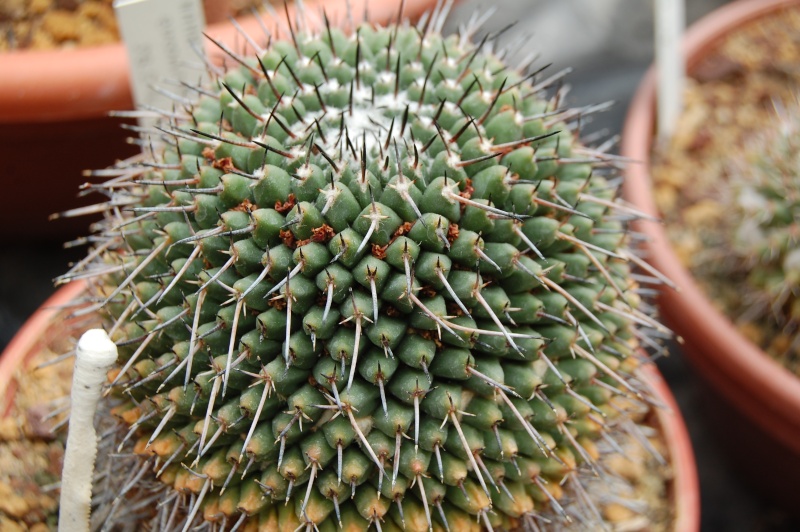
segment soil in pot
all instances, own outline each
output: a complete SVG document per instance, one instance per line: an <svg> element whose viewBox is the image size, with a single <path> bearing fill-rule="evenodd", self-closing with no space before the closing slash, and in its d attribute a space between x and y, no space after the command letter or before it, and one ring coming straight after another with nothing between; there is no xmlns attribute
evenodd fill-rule
<svg viewBox="0 0 800 532"><path fill-rule="evenodd" d="M113 0L6 0L0 4L0 52L15 49L47 49L61 46L68 47L93 46L117 41L119 36L112 6Z"/></svg>
<svg viewBox="0 0 800 532"><path fill-rule="evenodd" d="M800 83L800 6L779 11L747 24L721 41L703 62L695 67L685 95L685 108L669 145L659 147L653 155L652 175L656 202L665 221L668 235L678 256L721 312L729 316L743 335L761 347L791 371L800 374L800 351L791 344L797 333L793 328L779 326L769 310L758 312L757 297L748 293L748 275L752 265L732 252L739 219L731 205L737 200L729 184L735 176L747 172L744 155L762 132L779 128L776 106L797 106Z"/></svg>
<svg viewBox="0 0 800 532"><path fill-rule="evenodd" d="M58 493L55 488L60 478L64 449L64 437L51 432L54 423L58 423L58 418L45 419L52 409L64 402L65 385L72 378L66 364L41 369L36 375L26 374L18 380L19 387L15 396L15 404L8 417L0 419L0 530L50 530L57 523ZM38 364L48 356L45 352L32 358L32 364Z"/></svg>
<svg viewBox="0 0 800 532"><path fill-rule="evenodd" d="M6 367L1 379L0 387L5 393L0 399L0 530L17 532L27 530L40 532L55 529L58 515L58 489L63 461L66 432L60 429L66 420L72 376L72 363L52 363L60 354L74 350L74 340L70 334L63 334L65 328L86 327L91 324L85 320L68 322L62 311L53 320L54 325L45 331L36 331L38 338L28 353L21 353L14 368ZM13 356L9 350L2 354L5 362Z"/></svg>
<svg viewBox="0 0 800 532"><path fill-rule="evenodd" d="M18 49L40 50L61 47L70 48L101 45L116 42L120 37L112 4L114 0L3 0L0 4L0 52ZM230 0L229 9L234 16L248 13L254 8L259 8L264 4L259 0Z"/></svg>
<svg viewBox="0 0 800 532"><path fill-rule="evenodd" d="M31 350L23 356L19 356L20 364L12 374L2 375L0 385L7 392L0 405L0 470L0 530L42 532L55 529L57 523L59 490L58 486L66 438L65 423L72 369L73 357L62 360L74 347L78 332L92 326L91 320L67 320L67 311L61 311L53 319L49 328ZM613 438L598 444L620 452L607 452L597 464L604 474L585 483L596 507L613 530L620 532L653 531L671 531L676 529L676 500L681 497L676 491L674 472L662 424L664 417L673 414L648 408L634 415L635 422L613 432ZM576 522L576 530L589 529ZM16 356L7 350L2 357Z"/></svg>

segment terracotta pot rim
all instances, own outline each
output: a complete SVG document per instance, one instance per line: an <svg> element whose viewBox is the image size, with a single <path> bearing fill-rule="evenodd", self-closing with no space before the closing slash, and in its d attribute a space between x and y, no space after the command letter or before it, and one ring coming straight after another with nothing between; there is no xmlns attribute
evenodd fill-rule
<svg viewBox="0 0 800 532"><path fill-rule="evenodd" d="M787 446L800 452L800 379L766 355L762 350L739 333L730 320L715 308L674 253L663 225L643 221L637 226L649 239L646 248L651 263L680 287L680 291L662 290L660 297L661 309L669 323L686 338L690 348L686 350L691 361L706 372L705 377L715 386L728 391L723 393L756 423L769 431ZM631 103L622 134L621 154L635 161L626 170L625 195L638 208L652 215L657 215L649 172L650 152L654 136L656 89L656 73L652 67L645 76ZM689 69L698 64L704 53L728 33L753 19L786 7L800 4L799 0L739 0L716 10L692 26L687 33L683 45ZM705 349L691 349L692 344L705 344ZM704 323L702 330L697 326Z"/></svg>
<svg viewBox="0 0 800 532"><path fill-rule="evenodd" d="M18 331L0 355L0 418L6 416L12 403L11 399L16 391L16 368L26 364L27 360L44 341L45 337L43 333L48 327L51 322L66 305L77 298L86 288L85 282L76 281L62 287L52 295L32 314Z"/></svg>
<svg viewBox="0 0 800 532"><path fill-rule="evenodd" d="M34 51L28 50L0 54L0 72L13 73L0 83L0 124L40 122L53 122L104 117L112 110L131 109L133 104L129 83L129 61L122 42L93 47ZM349 5L355 19L360 21L368 4L369 18L374 21L384 23L396 17L400 2L390 1L349 0ZM324 7L329 17L334 20L345 15L346 4L344 0L305 0L305 9L314 17ZM230 44L242 40L236 28L228 21L209 25L207 33L214 38ZM433 5L433 0L405 0L404 17L416 18ZM258 35L263 33L256 16L248 15L237 20L247 33ZM287 5L293 17L295 7L294 3ZM268 21L271 17L265 12L262 19ZM207 51L212 52L213 45L207 44ZM279 16L283 18L283 12L279 10ZM54 91L54 80L58 85Z"/></svg>
<svg viewBox="0 0 800 532"><path fill-rule="evenodd" d="M687 427L676 401L663 377L654 364L642 366L640 374L662 402L664 407L655 409L662 436L666 444L673 472L672 493L675 506L674 524L673 529L678 532L699 532L701 515L700 488L695 457Z"/></svg>

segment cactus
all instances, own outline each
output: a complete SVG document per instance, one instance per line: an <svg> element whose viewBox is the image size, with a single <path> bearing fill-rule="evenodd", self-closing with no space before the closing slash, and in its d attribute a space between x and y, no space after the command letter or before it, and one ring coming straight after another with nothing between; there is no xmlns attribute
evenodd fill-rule
<svg viewBox="0 0 800 532"><path fill-rule="evenodd" d="M305 28L307 22L286 20L285 37L244 55L218 42L229 68L209 67L213 81L195 88L196 100L177 100L138 159L93 174L113 179L91 187L109 198L92 210L104 213L89 256L60 280L90 277L92 300L75 313L103 312L121 355L110 377L114 412L128 428L120 447L149 458L162 483L176 488L185 506L170 518L173 505L164 505L157 518L185 529L206 519L223 528L281 523L281 529L536 529L540 517L561 523L600 516L582 487L582 476L600 473L597 442L627 422L625 403L647 401L648 392L636 377L640 339L663 329L640 303L639 282L661 283L657 274L628 249L626 222L638 214L615 200L619 182L615 157L579 143L580 121L595 108L562 108L561 77L507 67L486 40L472 45L475 26L447 38L440 35L443 11L414 27L407 22L386 27L363 23L346 32L327 23L318 31Z"/></svg>
<svg viewBox="0 0 800 532"><path fill-rule="evenodd" d="M800 146L797 139L800 134L800 110L796 105L792 108L779 107L775 127L762 132L753 139L736 170L732 172L733 210L737 225L733 241L735 249L747 273L747 305L744 311L748 318L760 320L772 330L778 331L779 342L773 342L774 354L787 360L796 360L800 352L797 330L800 323L800 199Z"/></svg>

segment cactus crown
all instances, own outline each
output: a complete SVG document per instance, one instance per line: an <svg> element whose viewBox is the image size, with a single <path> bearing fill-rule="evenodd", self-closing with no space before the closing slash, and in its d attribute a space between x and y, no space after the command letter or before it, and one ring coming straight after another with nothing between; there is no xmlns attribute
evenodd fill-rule
<svg viewBox="0 0 800 532"><path fill-rule="evenodd" d="M747 270L749 296L751 300L750 313L758 315L791 333L800 323L800 247L800 153L800 110L796 104L792 107L779 107L775 127L762 132L751 142L739 166L731 175L734 200L734 215L738 224L734 239L734 247L744 262ZM788 349L800 354L800 344L796 340Z"/></svg>
<svg viewBox="0 0 800 532"><path fill-rule="evenodd" d="M549 78L509 68L485 44L470 44L471 31L442 38L442 13L417 27L360 25L349 34L329 25L316 32L288 20L288 40L273 39L266 49L243 55L220 45L231 68L209 67L214 81L196 88L196 101L178 101L159 127L160 142L139 160L96 174L116 176L96 188L109 196L91 257L64 277L92 276L93 303L78 312L105 311L121 354L111 382L135 452L156 457L158 478L188 495L186 527L205 519L235 527L281 521L282 529L449 528L534 528L541 514L557 520L597 514L581 488L581 474L596 471L597 441L613 430L623 403L647 394L635 376L640 329L663 329L642 311L630 262L648 268L627 249L626 221L636 213L614 201L618 182L614 159L577 141L580 118L589 110L562 108L557 75Z"/></svg>

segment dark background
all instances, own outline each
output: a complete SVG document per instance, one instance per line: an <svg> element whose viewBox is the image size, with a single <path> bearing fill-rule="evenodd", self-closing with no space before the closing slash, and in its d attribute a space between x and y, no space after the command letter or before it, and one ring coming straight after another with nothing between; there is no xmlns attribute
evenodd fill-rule
<svg viewBox="0 0 800 532"><path fill-rule="evenodd" d="M517 37L531 35L531 45L509 56L512 63L528 55L533 47L541 52L540 66L553 61L552 73L571 65L575 70L567 80L573 88L568 101L575 106L614 100L616 104L611 111L597 115L594 123L587 126L587 130L607 130L612 135L620 132L628 104L642 75L652 60L652 0L498 0L494 2L463 0L453 12L445 30L453 31L477 9L483 11L492 5L498 9L485 27L485 32L495 32L514 22L518 23L506 32L500 42L512 45ZM800 522L792 520L755 494L720 452L723 442L707 428L707 421L702 412L703 390L692 375L679 350L673 347L670 358L660 360L659 364L680 405L692 438L700 475L702 498L702 529L708 531L765 531L800 530ZM62 249L60 240L19 241L13 237L14 228L4 228L0 237L0 349L4 348L24 321L53 291L51 279L67 269L69 261L81 259L84 249L68 251ZM687 18L689 23L727 1L723 0L687 0ZM3 177L5 179L27 179L24 175ZM6 197L3 201L19 201L23 199Z"/></svg>

